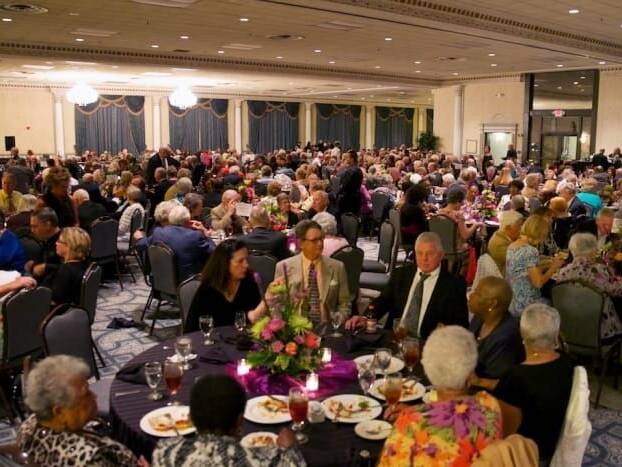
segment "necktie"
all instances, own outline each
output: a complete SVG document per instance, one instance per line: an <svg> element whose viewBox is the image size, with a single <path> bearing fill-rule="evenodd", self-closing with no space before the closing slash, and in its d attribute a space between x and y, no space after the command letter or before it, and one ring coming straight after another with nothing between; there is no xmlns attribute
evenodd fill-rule
<svg viewBox="0 0 622 467"><path fill-rule="evenodd" d="M415 288L413 296L408 310L404 318L404 324L410 335L418 336L418 331L424 287L424 282L431 275L426 273L419 273L419 280Z"/></svg>
<svg viewBox="0 0 622 467"><path fill-rule="evenodd" d="M308 274L308 282L309 304L309 318L314 322L320 322L320 300L318 283L317 278L317 271L314 263L311 263L309 267Z"/></svg>

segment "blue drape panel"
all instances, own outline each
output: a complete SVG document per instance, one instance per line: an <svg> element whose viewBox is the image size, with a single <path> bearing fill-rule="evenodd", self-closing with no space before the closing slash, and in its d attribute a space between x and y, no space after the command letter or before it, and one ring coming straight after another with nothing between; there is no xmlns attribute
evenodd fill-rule
<svg viewBox="0 0 622 467"><path fill-rule="evenodd" d="M144 96L129 96L101 95L97 102L84 106L75 105L76 148L78 153L88 149L95 150L98 154L108 150L114 155L126 147L130 153L137 155L146 148L145 140Z"/></svg>
<svg viewBox="0 0 622 467"><path fill-rule="evenodd" d="M413 125L414 109L402 108L380 107L376 107L375 132L375 146L379 148L385 148L396 147L404 144L408 147L411 147L413 142Z"/></svg>
<svg viewBox="0 0 622 467"><path fill-rule="evenodd" d="M351 105L316 104L317 114L317 140L328 141L334 142L339 141L343 150L353 149L358 151L360 143L360 118L361 106Z"/></svg>
<svg viewBox="0 0 622 467"><path fill-rule="evenodd" d="M197 152L201 150L225 150L228 146L228 126L227 121L228 99L199 99L196 105L188 109L180 109L171 105L169 107L169 127L171 144L173 148L193 152Z"/></svg>
<svg viewBox="0 0 622 467"><path fill-rule="evenodd" d="M254 152L259 154L267 153L276 149L292 149L298 140L298 119L299 103L262 101L248 101L249 129L249 145Z"/></svg>

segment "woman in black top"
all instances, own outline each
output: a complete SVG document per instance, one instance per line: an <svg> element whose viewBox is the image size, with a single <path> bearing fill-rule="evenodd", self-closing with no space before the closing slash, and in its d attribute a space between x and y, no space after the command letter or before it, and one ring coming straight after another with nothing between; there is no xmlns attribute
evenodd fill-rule
<svg viewBox="0 0 622 467"><path fill-rule="evenodd" d="M300 220L299 216L291 210L291 205L289 197L286 193L280 193L276 198L277 203L279 211L278 217L282 218L286 223L286 228L293 228Z"/></svg>
<svg viewBox="0 0 622 467"><path fill-rule="evenodd" d="M422 184L415 184L409 188L405 195L405 201L400 210L400 219L402 239L403 244L413 245L420 233L430 230L428 224L425 210L423 208L423 202L428 198L428 189Z"/></svg>
<svg viewBox="0 0 622 467"><path fill-rule="evenodd" d="M250 321L254 321L254 315L259 313L258 309L261 301L261 295L248 264L248 250L242 241L235 239L227 239L218 245L212 254L201 274L201 284L193 300L185 325L185 333L199 330L199 317L203 315L213 315L215 326L222 326L233 325L236 312L242 311L247 312Z"/></svg>
<svg viewBox="0 0 622 467"><path fill-rule="evenodd" d="M80 305L82 278L89 264L87 259L90 249L91 242L88 233L79 227L65 227L61 232L56 244L56 252L63 259L63 263L52 273L46 275L41 284L43 286L50 288L53 294L53 300L54 304L69 304Z"/></svg>
<svg viewBox="0 0 622 467"><path fill-rule="evenodd" d="M45 207L49 207L54 210L58 218L58 226L61 228L77 225L77 211L75 206L68 194L71 176L68 170L59 166L55 166L49 169L44 181L47 188L46 192L39 199L37 208Z"/></svg>

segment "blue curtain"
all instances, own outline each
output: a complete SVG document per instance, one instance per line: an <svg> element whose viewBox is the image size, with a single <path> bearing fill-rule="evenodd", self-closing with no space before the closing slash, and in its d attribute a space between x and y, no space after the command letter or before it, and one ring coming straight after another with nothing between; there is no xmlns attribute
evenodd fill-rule
<svg viewBox="0 0 622 467"><path fill-rule="evenodd" d="M75 105L76 150L80 153L89 148L99 154L105 151L115 154L125 148L132 154L137 155L145 149L144 96L129 96L101 95L97 102L84 106Z"/></svg>
<svg viewBox="0 0 622 467"><path fill-rule="evenodd" d="M351 105L316 104L317 114L317 140L336 142L340 142L342 150L346 150L351 149L358 150L360 143L360 118L361 106Z"/></svg>
<svg viewBox="0 0 622 467"><path fill-rule="evenodd" d="M299 103L260 101L248 101L249 117L249 144L252 150L258 154L267 153L277 149L292 149L298 141L298 119Z"/></svg>
<svg viewBox="0 0 622 467"><path fill-rule="evenodd" d="M413 125L414 109L402 108L380 107L376 107L375 132L375 146L379 148L386 148L397 147L403 144L411 148L413 141Z"/></svg>
<svg viewBox="0 0 622 467"><path fill-rule="evenodd" d="M224 99L199 99L196 105L188 109L180 109L174 106L169 105L169 127L171 144L173 148L191 152L197 152L203 150L225 150L228 146L228 128L227 119L228 101Z"/></svg>

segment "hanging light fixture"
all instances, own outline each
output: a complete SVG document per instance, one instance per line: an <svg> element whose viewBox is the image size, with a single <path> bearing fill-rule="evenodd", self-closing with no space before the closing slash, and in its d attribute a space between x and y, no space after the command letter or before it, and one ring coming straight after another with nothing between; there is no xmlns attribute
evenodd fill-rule
<svg viewBox="0 0 622 467"><path fill-rule="evenodd" d="M87 84L82 82L78 82L66 93L67 100L72 103L81 106L85 106L89 104L93 103L97 101L99 97L97 91Z"/></svg>
<svg viewBox="0 0 622 467"><path fill-rule="evenodd" d="M198 99L196 95L192 93L191 89L187 86L182 85L177 87L173 93L169 96L169 100L170 104L178 108L183 109L189 108L196 105Z"/></svg>

